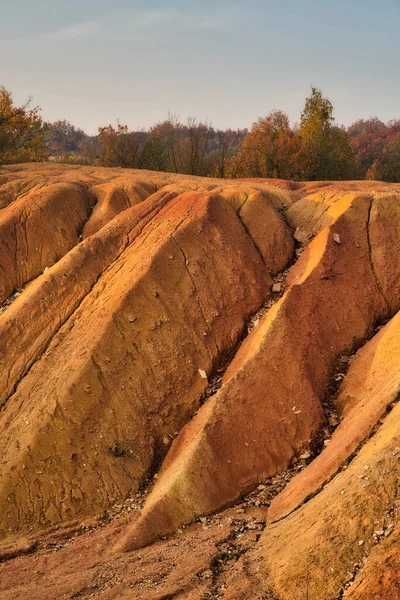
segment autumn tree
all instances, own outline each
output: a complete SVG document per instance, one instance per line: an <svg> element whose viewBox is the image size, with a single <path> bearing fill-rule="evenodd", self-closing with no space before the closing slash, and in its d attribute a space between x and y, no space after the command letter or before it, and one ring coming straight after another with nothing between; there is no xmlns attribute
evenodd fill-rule
<svg viewBox="0 0 400 600"><path fill-rule="evenodd" d="M40 107L35 107L31 108L31 100L29 100L23 105L19 107L14 105L11 93L7 91L4 87L0 87L0 164L7 164L20 162L39 161L45 160L47 156L44 138L46 128L40 116Z"/></svg>
<svg viewBox="0 0 400 600"><path fill-rule="evenodd" d="M241 176L250 177L281 178L289 179L299 176L298 160L300 147L298 138L291 129L288 116L283 111L273 110L267 117L259 119L245 138L237 160L238 168Z"/></svg>
<svg viewBox="0 0 400 600"><path fill-rule="evenodd" d="M77 151L76 156L76 163L87 165L98 165L100 162L101 146L98 140L98 136L91 136L85 135L79 142Z"/></svg>
<svg viewBox="0 0 400 600"><path fill-rule="evenodd" d="M393 183L400 183L400 131L393 131L386 145L382 150L380 155L371 166L366 175L367 179L380 180Z"/></svg>
<svg viewBox="0 0 400 600"><path fill-rule="evenodd" d="M207 168L209 173L212 177L223 178L232 176L236 176L237 167L235 159L240 149L244 139L248 132L247 130L234 130L229 129L225 130L215 130L209 141L210 151L207 157Z"/></svg>
<svg viewBox="0 0 400 600"><path fill-rule="evenodd" d="M148 160L155 161L163 165L163 170L170 172L197 175L207 175L206 157L209 150L208 144L212 131L211 126L206 122L199 122L194 118L190 117L185 125L181 123L178 116L169 113L168 119L155 125L150 131L151 138L148 142L150 149L147 153Z"/></svg>
<svg viewBox="0 0 400 600"><path fill-rule="evenodd" d="M209 141L212 130L211 126L206 122L199 122L193 117L188 117L186 127L184 130L184 138L181 146L182 172L192 175L205 175L205 159L207 154Z"/></svg>
<svg viewBox="0 0 400 600"><path fill-rule="evenodd" d="M381 121L377 117L366 120L359 120L352 124L347 130L355 155L355 159L359 177L365 178L367 172L380 157L388 141L389 128Z"/></svg>
<svg viewBox="0 0 400 600"><path fill-rule="evenodd" d="M321 90L312 87L310 96L306 99L305 106L300 119L301 157L303 176L305 180L346 179L351 178L354 174L355 169L354 154L346 131L334 125L333 106L329 99L323 97Z"/></svg>
<svg viewBox="0 0 400 600"><path fill-rule="evenodd" d="M150 131L154 141L153 146L153 159L157 160L164 165L165 171L176 173L182 172L182 147L183 135L182 126L177 115L169 113L168 118L164 121L156 124Z"/></svg>
<svg viewBox="0 0 400 600"><path fill-rule="evenodd" d="M81 129L77 128L69 122L65 120L59 120L48 125L48 130L46 136L46 142L52 155L57 156L67 155L72 153L77 154L79 151L79 147L83 140L88 137Z"/></svg>
<svg viewBox="0 0 400 600"><path fill-rule="evenodd" d="M101 148L100 161L100 165L113 167L118 166L128 168L142 168L142 153L147 135L145 132L130 132L127 126L117 123L116 129L111 125L99 128L99 133L98 140Z"/></svg>

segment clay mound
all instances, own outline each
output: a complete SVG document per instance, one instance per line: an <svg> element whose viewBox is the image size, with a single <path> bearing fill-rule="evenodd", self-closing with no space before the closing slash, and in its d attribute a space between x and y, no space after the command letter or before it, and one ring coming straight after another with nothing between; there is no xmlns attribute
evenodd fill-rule
<svg viewBox="0 0 400 600"><path fill-rule="evenodd" d="M398 516L399 441L399 406L397 405L385 421L370 443L364 446L346 470L339 475L314 498L297 511L279 523L269 526L262 537L263 558L268 576L268 584L262 587L284 599L301 599L306 588L310 598L336 598L354 578L370 554L375 554L375 547L384 536L391 533Z"/></svg>
<svg viewBox="0 0 400 600"><path fill-rule="evenodd" d="M241 347L224 377L220 391L208 401L174 443L161 471L139 521L127 535L123 548L137 547L154 540L157 535L170 533L180 525L228 504L267 478L286 467L294 456L311 443L323 420L322 401L329 374L336 356L349 350L368 336L374 325L386 315L387 311L369 259L367 227L371 201L366 197L348 196L339 217L312 242L290 275L292 284L278 304L271 309ZM345 267L352 263L351 272Z"/></svg>
<svg viewBox="0 0 400 600"><path fill-rule="evenodd" d="M325 600L391 597L398 582L399 477L400 310L400 186L374 182L296 183L267 180L225 181L143 171L35 164L0 167L0 370L0 560L4 563L0 583L1 598L198 598L262 598Z"/></svg>
<svg viewBox="0 0 400 600"><path fill-rule="evenodd" d="M95 197L96 203L91 216L83 230L82 237L85 238L97 232L117 215L128 208L140 203L146 199L157 191L157 186L153 184L145 183L138 181L132 181L132 178L126 180L122 177L112 182L108 182L91 187L90 192Z"/></svg>
<svg viewBox="0 0 400 600"><path fill-rule="evenodd" d="M79 242L79 236L90 209L90 200L83 187L70 183L49 185L38 191L33 190L15 201L0 211L0 251L1 257L0 280L0 303L4 300L17 288L39 275L43 270L56 262Z"/></svg>
<svg viewBox="0 0 400 600"><path fill-rule="evenodd" d="M398 397L400 392L400 313L398 313L381 331L356 354L335 402L341 422L333 434L329 444L313 462L300 474L291 481L282 493L273 500L268 513L270 523L279 520L302 504L308 498L314 495L332 478L368 437L375 426L391 407Z"/></svg>
<svg viewBox="0 0 400 600"><path fill-rule="evenodd" d="M50 524L101 511L140 486L164 455L173 438L199 407L211 377L238 344L248 318L268 300L272 281L264 262L290 261L293 249L289 230L270 203L266 208L265 231L279 222L282 242L259 249L248 232L253 228L251 215L246 218L247 229L223 194L187 193L163 189L151 195L156 186L149 182L140 186L149 194L85 240L29 286L2 315L3 368L7 374L1 388L3 407L0 418L2 456L1 467L2 510L1 525L3 533ZM29 327L30 310L37 314L35 322ZM88 215L87 227L97 215ZM139 186L131 187L132 197Z"/></svg>

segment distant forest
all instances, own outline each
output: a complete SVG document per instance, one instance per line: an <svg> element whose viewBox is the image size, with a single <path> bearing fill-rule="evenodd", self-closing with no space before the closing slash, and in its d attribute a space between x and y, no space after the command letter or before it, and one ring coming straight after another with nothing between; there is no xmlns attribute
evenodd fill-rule
<svg viewBox="0 0 400 600"><path fill-rule="evenodd" d="M130 131L126 125L119 123L99 128L98 136L90 136L64 119L50 124L42 120L39 107L31 107L31 100L19 108L14 105L11 93L2 87L0 91L0 164L48 160L63 163L144 169L223 178L277 178L297 180L326 180L367 179L400 182L400 119L384 123L376 117L357 121L347 128L335 123L332 104L318 88L312 87L296 125L291 124L287 114L279 110L274 110L254 123L251 130L217 130L209 124L190 117L184 124L177 116L170 114L165 121L157 123L148 130Z"/></svg>

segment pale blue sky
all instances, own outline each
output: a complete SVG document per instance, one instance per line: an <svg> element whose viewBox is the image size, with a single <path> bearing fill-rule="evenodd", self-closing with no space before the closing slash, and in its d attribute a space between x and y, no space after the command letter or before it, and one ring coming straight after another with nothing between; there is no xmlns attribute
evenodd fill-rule
<svg viewBox="0 0 400 600"><path fill-rule="evenodd" d="M19 103L32 94L46 120L66 119L90 133L96 133L97 127L119 119L133 128L150 125L166 117L168 110L185 118L190 115L211 121L215 127L250 127L253 121L277 107L288 113L292 121L297 121L311 84L318 86L334 103L336 120L349 125L354 119L378 116L385 121L400 117L400 0L257 0L209 1L173 0L169 2L125 0L0 0L0 84L10 89Z"/></svg>

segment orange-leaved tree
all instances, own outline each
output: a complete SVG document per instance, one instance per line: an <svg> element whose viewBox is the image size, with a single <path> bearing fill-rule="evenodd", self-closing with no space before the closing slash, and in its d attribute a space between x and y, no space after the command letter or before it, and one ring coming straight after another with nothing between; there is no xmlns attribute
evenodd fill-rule
<svg viewBox="0 0 400 600"><path fill-rule="evenodd" d="M400 183L400 133L394 126L387 144L383 149L381 155L377 158L368 171L366 177L369 179L381 180L393 183Z"/></svg>
<svg viewBox="0 0 400 600"><path fill-rule="evenodd" d="M14 105L11 93L3 87L0 87L0 164L8 164L21 162L40 161L47 159L47 153L44 136L45 136L46 126L43 122L40 116L40 108L36 107L30 108L31 100L29 100L23 105L19 107Z"/></svg>
<svg viewBox="0 0 400 600"><path fill-rule="evenodd" d="M264 118L259 118L245 138L237 159L238 171L238 176L251 177L278 178L288 179L299 178L299 153L300 147L298 138L291 128L288 117L283 111L273 110Z"/></svg>
<svg viewBox="0 0 400 600"><path fill-rule="evenodd" d="M134 132L129 131L128 126L118 123L116 129L111 125L99 128L98 141L101 147L100 162L101 166L132 168L142 168L142 154L147 135L144 131Z"/></svg>
<svg viewBox="0 0 400 600"><path fill-rule="evenodd" d="M387 144L390 133L390 128L377 118L375 117L367 120L360 119L351 125L347 130L354 151L358 174L358 177L365 178L367 173L374 163L381 157L383 150Z"/></svg>

